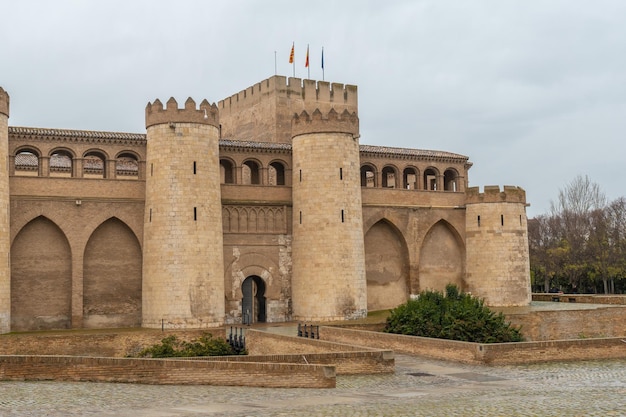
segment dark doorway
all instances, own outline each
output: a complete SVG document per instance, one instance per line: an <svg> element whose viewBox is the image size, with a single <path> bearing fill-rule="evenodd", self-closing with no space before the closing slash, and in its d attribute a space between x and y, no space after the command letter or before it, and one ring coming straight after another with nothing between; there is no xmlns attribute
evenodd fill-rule
<svg viewBox="0 0 626 417"><path fill-rule="evenodd" d="M266 299L264 294L265 290L265 285L263 280L258 276L254 275L246 278L242 284L242 291L243 295L242 304L242 324L251 324L266 321Z"/></svg>

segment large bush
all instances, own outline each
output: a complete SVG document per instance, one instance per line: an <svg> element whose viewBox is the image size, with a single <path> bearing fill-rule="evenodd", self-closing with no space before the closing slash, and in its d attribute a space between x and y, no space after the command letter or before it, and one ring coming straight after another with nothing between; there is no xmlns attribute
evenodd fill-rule
<svg viewBox="0 0 626 417"><path fill-rule="evenodd" d="M395 308L387 320L386 326L384 331L390 333L482 343L515 342L524 340L519 329L506 322L503 314L494 312L484 305L483 300L461 292L453 285L447 285L445 294L434 291L424 291L420 293L419 297Z"/></svg>
<svg viewBox="0 0 626 417"><path fill-rule="evenodd" d="M191 341L181 341L175 336L169 336L163 339L160 344L156 344L150 347L146 348L139 352L138 357L160 358L171 357L187 357L210 356L223 356L236 354L229 344L224 339L218 338L213 338L209 332L196 339Z"/></svg>

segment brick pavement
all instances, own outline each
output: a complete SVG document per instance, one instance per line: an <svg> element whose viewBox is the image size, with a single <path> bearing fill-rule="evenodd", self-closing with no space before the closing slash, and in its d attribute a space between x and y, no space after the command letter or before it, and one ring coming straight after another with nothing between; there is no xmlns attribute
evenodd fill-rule
<svg viewBox="0 0 626 417"><path fill-rule="evenodd" d="M31 382L0 382L0 416L130 416L134 417L265 416L538 416L626 416L626 360L538 364L534 365L494 367L466 365L397 355L395 375L351 376L338 376L336 389L276 389L199 386L163 386L99 383Z"/></svg>

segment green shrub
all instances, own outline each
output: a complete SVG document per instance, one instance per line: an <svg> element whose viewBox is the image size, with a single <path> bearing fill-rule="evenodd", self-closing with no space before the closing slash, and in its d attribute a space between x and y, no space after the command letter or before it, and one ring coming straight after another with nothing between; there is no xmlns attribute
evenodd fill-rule
<svg viewBox="0 0 626 417"><path fill-rule="evenodd" d="M446 288L446 294L434 291L422 291L418 298L401 305L391 311L386 323L385 332L399 334L473 342L487 343L515 342L524 340L519 329L506 322L503 314L494 312L484 305L483 300L462 292L455 286L450 284Z"/></svg>
<svg viewBox="0 0 626 417"><path fill-rule="evenodd" d="M232 355L236 354L228 343L224 339L218 338L213 338L209 332L196 339L191 341L184 341L178 340L176 336L169 336L161 340L161 343L146 348L138 353L138 357L158 358L175 357L221 356Z"/></svg>

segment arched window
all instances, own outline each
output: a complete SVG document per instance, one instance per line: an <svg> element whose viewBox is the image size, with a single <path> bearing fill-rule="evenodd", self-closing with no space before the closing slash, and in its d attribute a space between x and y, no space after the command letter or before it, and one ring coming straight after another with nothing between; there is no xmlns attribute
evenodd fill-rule
<svg viewBox="0 0 626 417"><path fill-rule="evenodd" d="M260 165L255 161L249 160L243 163L242 170L242 180L243 184L250 185L256 185L260 184Z"/></svg>
<svg viewBox="0 0 626 417"><path fill-rule="evenodd" d="M272 162L269 167L268 171L269 181L269 185L285 185L285 169L283 164L279 162Z"/></svg>
<svg viewBox="0 0 626 417"><path fill-rule="evenodd" d="M116 178L121 179L137 179L139 176L139 165L137 157L133 154L129 153L121 153L116 159Z"/></svg>
<svg viewBox="0 0 626 417"><path fill-rule="evenodd" d="M424 190L435 191L437 190L437 173L434 169L430 168L424 171L423 182L424 180Z"/></svg>
<svg viewBox="0 0 626 417"><path fill-rule="evenodd" d="M224 159L220 159L220 178L222 184L234 184L235 182L234 177L235 179L234 172L234 164L230 160Z"/></svg>
<svg viewBox="0 0 626 417"><path fill-rule="evenodd" d="M418 189L418 176L417 169L412 167L406 167L403 172L403 189Z"/></svg>
<svg viewBox="0 0 626 417"><path fill-rule="evenodd" d="M452 191L454 192L459 191L458 177L458 173L454 170L453 169L449 169L444 172L444 190L447 191Z"/></svg>
<svg viewBox="0 0 626 417"><path fill-rule="evenodd" d="M383 168L382 175L382 187L387 188L397 188L396 175L396 171L395 167L387 166Z"/></svg>
<svg viewBox="0 0 626 417"><path fill-rule="evenodd" d="M34 151L29 149L24 149L17 152L15 156L15 174L23 176L39 176L39 158L38 154Z"/></svg>
<svg viewBox="0 0 626 417"><path fill-rule="evenodd" d="M361 176L361 187L372 188L376 186L375 181L375 168L370 165L363 165L360 170Z"/></svg>
<svg viewBox="0 0 626 417"><path fill-rule="evenodd" d="M57 177L72 177L73 158L71 154L67 151L63 150L57 150L52 153L50 157L50 176Z"/></svg>
<svg viewBox="0 0 626 417"><path fill-rule="evenodd" d="M83 178L105 178L106 174L105 165L105 161L106 159L102 153L98 152L89 152L84 155L83 162Z"/></svg>

